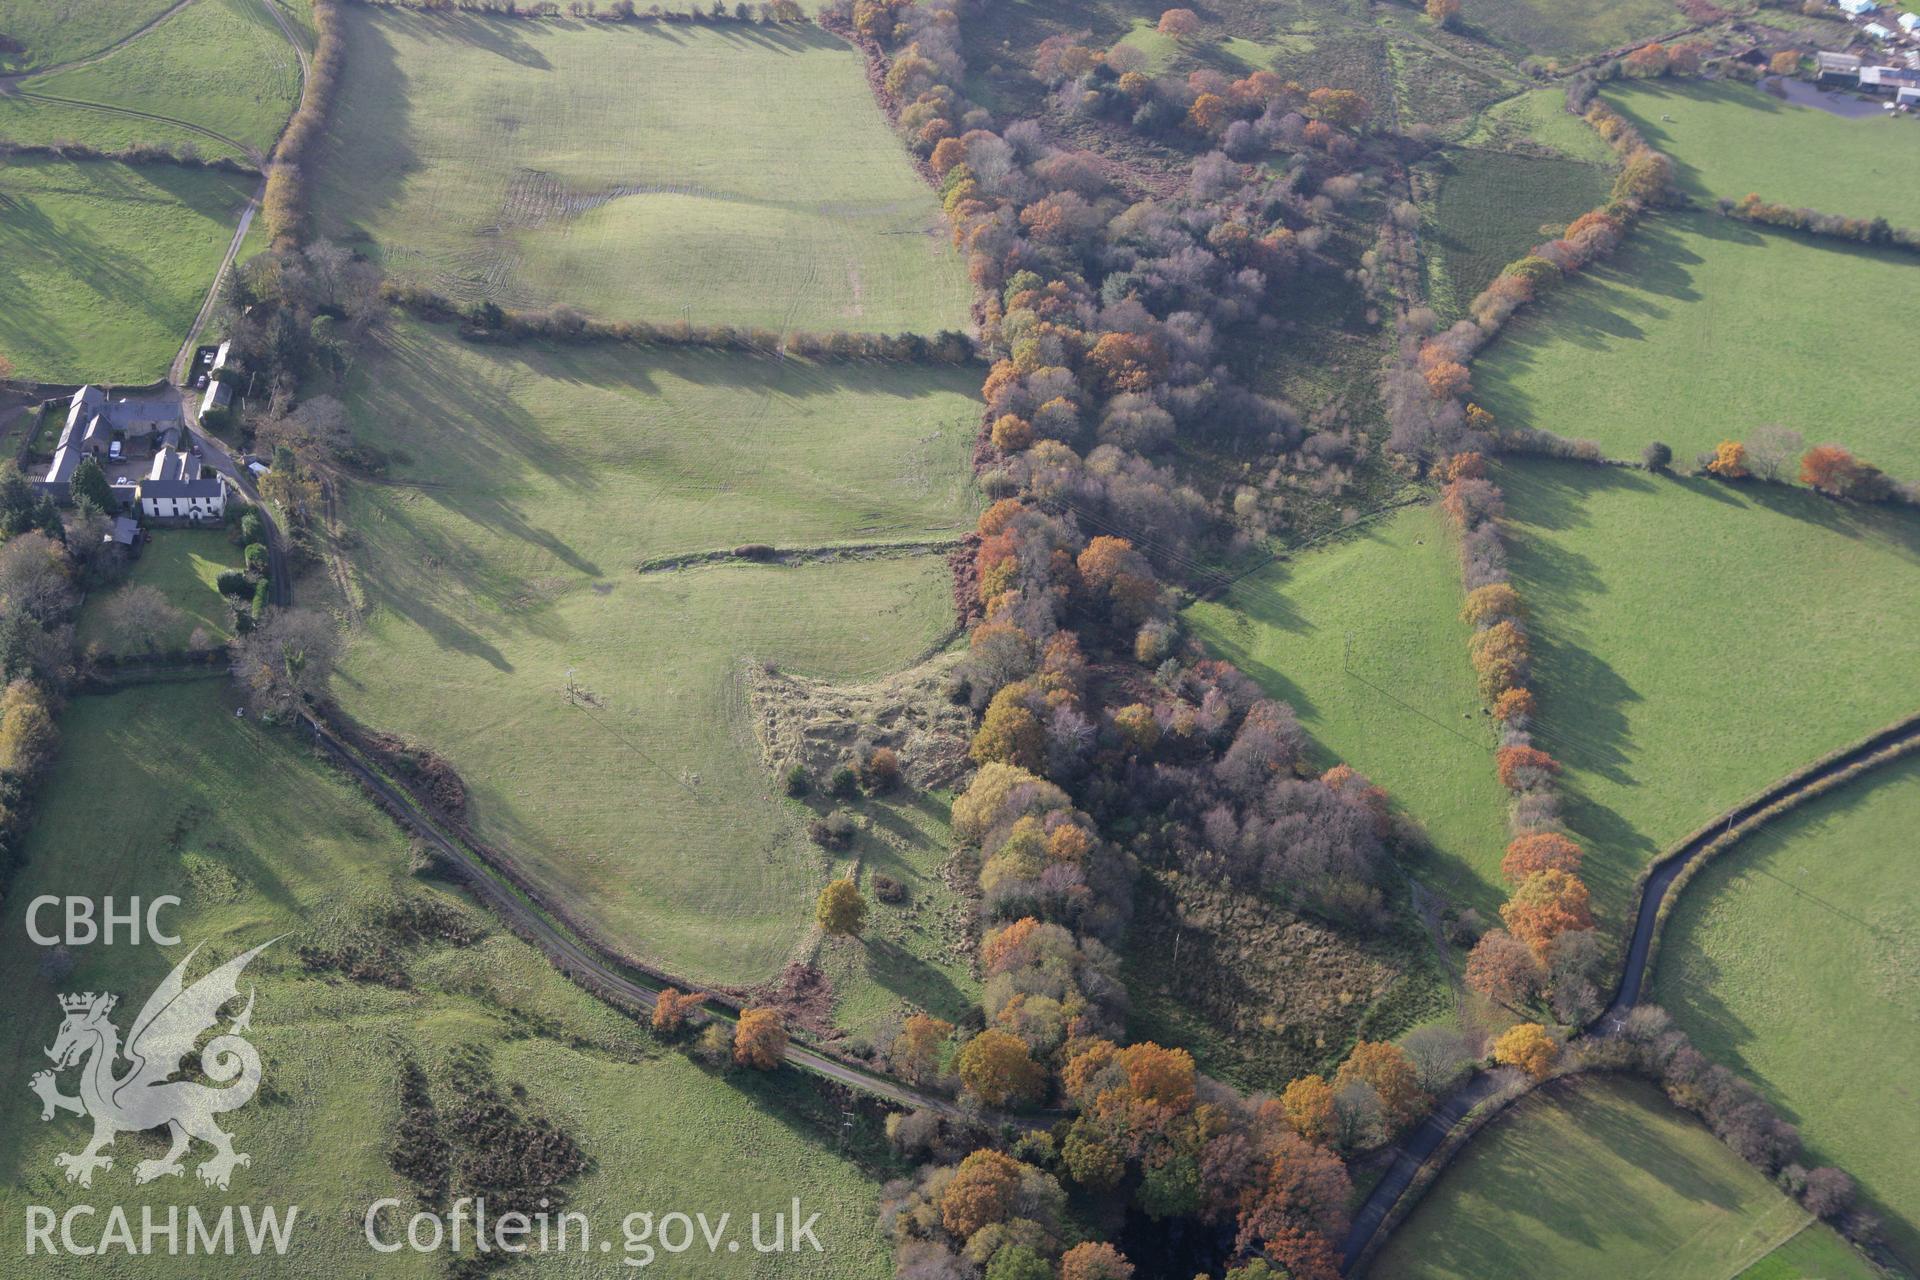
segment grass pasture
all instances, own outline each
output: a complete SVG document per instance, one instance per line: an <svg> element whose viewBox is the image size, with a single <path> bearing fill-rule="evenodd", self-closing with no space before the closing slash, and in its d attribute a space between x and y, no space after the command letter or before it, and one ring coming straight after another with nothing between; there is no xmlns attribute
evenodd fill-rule
<svg viewBox="0 0 1920 1280"><path fill-rule="evenodd" d="M1605 166L1614 162L1609 147L1585 121L1566 110L1565 90L1555 86L1521 92L1484 110L1463 142L1467 145L1514 150L1544 150L1565 158Z"/></svg>
<svg viewBox="0 0 1920 1280"><path fill-rule="evenodd" d="M157 645L161 652L184 651L195 628L203 630L216 644L230 638L230 609L217 590L216 581L222 572L242 568L241 552L224 530L167 529L158 531L142 549L123 584L88 600L76 630L76 640L83 649L97 643L116 655L126 652L107 635L100 611L115 592L133 586L156 587L183 615L178 626Z"/></svg>
<svg viewBox="0 0 1920 1280"><path fill-rule="evenodd" d="M1756 193L1776 203L1862 218L1883 217L1895 225L1920 225L1920 132L1885 113L1855 119L1778 99L1758 89L1737 83L1663 80L1613 82L1603 96L1633 122L1651 144L1674 159L1676 182L1684 193L1704 202Z"/></svg>
<svg viewBox="0 0 1920 1280"><path fill-rule="evenodd" d="M566 983L541 957L446 888L407 875L408 848L394 826L341 777L307 756L291 739L232 716L232 692L217 679L77 698L63 717L63 751L46 791L16 890L22 894L179 895L185 903L162 918L183 944L76 948L72 976L50 978L43 951L14 928L0 942L6 1024L18 1030L0 1056L23 1085L59 1026L58 992L94 989L123 995L114 1019L124 1031L157 981L195 944L204 963L284 934L247 972L259 987L251 1037L264 1059L264 1095L223 1121L252 1159L225 1193L201 1187L192 1174L136 1188L132 1165L164 1146L147 1135L123 1135L90 1192L66 1185L51 1159L84 1143L84 1124L70 1115L40 1124L38 1100L23 1087L9 1092L0 1126L0 1209L18 1222L29 1203L63 1207L109 1196L139 1220L139 1205L300 1204L301 1214L289 1257L248 1259L246 1275L424 1277L444 1273L445 1261L410 1252L382 1255L367 1248L359 1223L372 1200L395 1195L418 1207L386 1159L399 1115L398 1069L409 1056L432 1070L452 1049L477 1044L489 1054L495 1077L568 1126L593 1161L574 1185L573 1203L619 1246L618 1217L637 1206L673 1203L695 1211L768 1209L800 1188L832 1253L788 1259L798 1274L884 1277L888 1250L872 1224L880 1167L864 1122L842 1143L839 1114L807 1083L787 1075L728 1084L655 1044L640 1027ZM403 944L405 989L309 974L295 954L402 896L450 901L481 929L471 945ZM202 1258L166 1255L165 1247L126 1273L165 1278L205 1275ZM48 1276L95 1276L100 1258L36 1258L32 1270ZM704 1262L702 1274L747 1275L748 1263L728 1257ZM566 1269L568 1258L548 1257L544 1269Z"/></svg>
<svg viewBox="0 0 1920 1280"><path fill-rule="evenodd" d="M1548 0L1486 0L1463 13L1464 32L1499 46L1515 56L1533 55L1569 60L1652 39L1685 28L1687 21L1670 0L1623 0L1601 5L1569 6Z"/></svg>
<svg viewBox="0 0 1920 1280"><path fill-rule="evenodd" d="M1458 617L1462 598L1455 541L1434 507L1407 508L1327 547L1275 564L1238 584L1219 600L1197 603L1186 612L1186 623L1212 652L1233 662L1275 697L1291 703L1328 758L1343 760L1388 790L1395 803L1424 826L1439 855L1433 872L1448 894L1487 913L1503 898L1497 868L1506 842L1505 800L1493 768L1494 731L1481 706L1466 650L1471 629Z"/></svg>
<svg viewBox="0 0 1920 1280"><path fill-rule="evenodd" d="M163 165L143 166L16 157L0 171L0 347L22 378L42 381L142 383L162 376L204 299L255 180L248 176Z"/></svg>
<svg viewBox="0 0 1920 1280"><path fill-rule="evenodd" d="M1877 298L1874 326L1900 333L1920 321L1920 270L1910 257L1757 229L1706 212L1652 218L1637 228L1622 250L1514 319L1474 364L1476 399L1503 420L1597 441L1611 457L1636 457L1648 440L1665 440L1683 464L1722 439L1744 437L1762 425L1776 424L1802 432L1809 444L1836 441L1901 478L1920 476L1920 435L1913 430L1907 382L1862 335L1858 296Z"/></svg>
<svg viewBox="0 0 1920 1280"><path fill-rule="evenodd" d="M1552 157L1463 148L1444 152L1426 236L1430 296L1436 308L1451 316L1464 315L1468 303L1510 263L1584 213L1605 202L1612 184L1612 173L1598 165Z"/></svg>
<svg viewBox="0 0 1920 1280"><path fill-rule="evenodd" d="M1894 1247L1907 1259L1920 1258L1920 1176L1911 1154L1920 1144L1920 1111L1913 1104L1910 1064L1920 1057L1920 941L1914 928L1920 900L1907 854L1920 823L1920 762L1909 758L1797 811L1708 866L1690 883L1667 924L1655 974L1654 998L1674 1015L1703 1052L1759 1084L1799 1127L1816 1163L1836 1163L1858 1178Z"/></svg>
<svg viewBox="0 0 1920 1280"><path fill-rule="evenodd" d="M1366 1273L1374 1280L1528 1280L1545 1275L1570 1280L1656 1275L1663 1280L1720 1280L1741 1274L1784 1247L1833 1269L1817 1272L1824 1280L1871 1280L1873 1270L1691 1117L1675 1109L1652 1085L1628 1079L1595 1078L1546 1086L1491 1123L1440 1177ZM1810 1235L1826 1245L1794 1244Z"/></svg>
<svg viewBox="0 0 1920 1280"><path fill-rule="evenodd" d="M377 253L395 279L419 281L461 301L485 297L513 307L568 304L607 318L752 326L775 330L935 331L968 327L970 292L962 262L945 237L933 193L912 170L871 97L857 53L821 29L708 24L526 22L355 8L347 10L348 60L315 197L320 232Z"/></svg>
<svg viewBox="0 0 1920 1280"><path fill-rule="evenodd" d="M359 370L349 399L364 439L394 456L387 483L352 485L343 519L367 612L336 693L366 724L415 736L446 754L468 783L478 833L524 852L545 889L576 897L582 917L615 944L705 982L764 980L805 941L825 864L759 762L741 683L741 663L767 660L806 677L865 680L904 668L942 642L951 625L950 579L939 555L876 555L788 566L736 564L640 573L655 558L764 541L785 547L952 536L972 522L967 461L976 411L961 373L827 367L700 354L655 357L617 349L466 348L443 330L401 325L383 356ZM572 706L561 694L569 671L596 701Z"/></svg>
<svg viewBox="0 0 1920 1280"><path fill-rule="evenodd" d="M0 31L25 47L25 52L0 66L8 70L53 67L87 57L114 45L167 12L175 0L0 0Z"/></svg>
<svg viewBox="0 0 1920 1280"><path fill-rule="evenodd" d="M29 92L146 113L182 121L231 137L259 154L270 151L301 93L298 57L260 0L197 0L143 35L92 63L24 81L21 88ZM162 122L25 98L0 98L0 138L25 145L74 140L103 149L119 149L138 143L191 144L207 155L245 155L239 149Z"/></svg>
<svg viewBox="0 0 1920 1280"><path fill-rule="evenodd" d="M1532 610L1536 690L1542 705L1535 739L1566 766L1567 818L1587 849L1584 871L1604 926L1624 932L1633 878L1658 852L1764 785L1917 709L1911 674L1920 662L1920 523L1910 513L1844 507L1800 490L1646 476L1638 471L1530 461L1499 468L1508 514L1508 548L1516 585Z"/></svg>

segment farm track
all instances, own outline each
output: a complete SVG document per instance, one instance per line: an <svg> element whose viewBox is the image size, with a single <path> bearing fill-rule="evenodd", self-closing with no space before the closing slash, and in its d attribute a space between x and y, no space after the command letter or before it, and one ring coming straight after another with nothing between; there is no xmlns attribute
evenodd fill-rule
<svg viewBox="0 0 1920 1280"><path fill-rule="evenodd" d="M629 976L555 922L531 900L504 881L512 877L466 843L443 830L408 793L362 757L319 716L302 713L316 740L405 826L430 843L456 866L464 883L521 938L538 948L563 974L602 998L634 1014L652 1010L658 990L669 985L700 991L700 984L676 983L658 977L654 986ZM975 1119L951 1100L859 1068L791 1040L784 1058L789 1065L898 1105L928 1109L963 1122Z"/></svg>
<svg viewBox="0 0 1920 1280"><path fill-rule="evenodd" d="M1782 807L1791 808L1820 795L1849 771L1870 771L1896 759L1920 742L1920 713L1787 776L1703 826L1654 863L1645 876L1627 956L1615 994L1589 1032L1600 1037L1617 1033L1641 998L1647 967L1660 929L1663 903L1685 868L1724 840L1743 840ZM1388 1170L1355 1214L1341 1248L1341 1271L1349 1271L1369 1252L1381 1228L1425 1164L1467 1114L1495 1091L1490 1073L1478 1072L1437 1104L1425 1121L1394 1145Z"/></svg>
<svg viewBox="0 0 1920 1280"><path fill-rule="evenodd" d="M19 89L9 95L30 100L43 101L168 124L220 142L237 149L258 165L264 158L258 151L242 141L208 128L179 119L145 111Z"/></svg>
<svg viewBox="0 0 1920 1280"><path fill-rule="evenodd" d="M145 35L192 4L196 0L178 0L172 6L143 25L107 46L84 57L51 66L30 68L0 77L0 94L11 93L15 85L26 79L50 75L91 65L95 63Z"/></svg>

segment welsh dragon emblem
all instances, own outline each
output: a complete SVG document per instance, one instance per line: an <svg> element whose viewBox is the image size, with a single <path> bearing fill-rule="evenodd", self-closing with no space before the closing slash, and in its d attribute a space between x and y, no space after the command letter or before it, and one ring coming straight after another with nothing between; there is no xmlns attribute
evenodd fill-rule
<svg viewBox="0 0 1920 1280"><path fill-rule="evenodd" d="M60 1154L54 1159L69 1181L88 1188L97 1169L112 1169L113 1157L103 1153L121 1132L168 1128L172 1146L160 1159L140 1161L135 1170L136 1184L185 1172L181 1160L194 1138L214 1148L214 1154L195 1169L202 1183L225 1190L235 1167L251 1164L251 1156L233 1151L232 1136L217 1125L215 1117L243 1106L255 1096L261 1079L261 1061L255 1048L240 1035L250 1028L254 995L250 987L246 1006L224 1033L213 1036L198 1053L199 1071L215 1085L173 1078L200 1038L218 1022L220 1008L238 996L238 976L271 941L236 957L187 986L183 977L199 947L195 946L147 999L122 1047L119 1031L108 1018L118 1000L113 994L67 994L59 998L65 1017L54 1044L45 1051L56 1067L35 1073L29 1086L43 1101L43 1121L63 1110L93 1118L93 1139L77 1154ZM61 1094L55 1072L80 1067L78 1097ZM128 1065L124 1073L115 1074L122 1057Z"/></svg>

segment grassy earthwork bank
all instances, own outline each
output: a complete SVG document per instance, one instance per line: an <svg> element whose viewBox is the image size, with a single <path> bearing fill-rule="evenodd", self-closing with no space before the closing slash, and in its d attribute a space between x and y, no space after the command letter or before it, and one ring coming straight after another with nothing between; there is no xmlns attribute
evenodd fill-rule
<svg viewBox="0 0 1920 1280"><path fill-rule="evenodd" d="M1603 166L1613 163L1611 151L1595 130L1566 109L1566 95L1561 87L1546 87L1518 93L1482 111L1462 143L1477 147L1551 153L1563 158Z"/></svg>
<svg viewBox="0 0 1920 1280"><path fill-rule="evenodd" d="M167 12L175 0L0 0L0 30L26 49L3 66L10 71L60 65L93 55L120 41Z"/></svg>
<svg viewBox="0 0 1920 1280"><path fill-rule="evenodd" d="M1366 1273L1374 1280L1522 1280L1545 1275L1575 1280L1654 1275L1666 1280L1719 1280L1744 1274L1767 1275L1766 1262L1778 1249L1819 1265L1820 1271L1773 1270L1771 1274L1818 1275L1827 1280L1869 1280L1874 1272L1827 1229L1726 1148L1699 1122L1674 1108L1649 1083L1600 1077L1551 1085L1521 1101L1481 1132L1437 1181Z"/></svg>
<svg viewBox="0 0 1920 1280"><path fill-rule="evenodd" d="M871 97L858 53L818 27L709 24L526 22L355 7L348 9L347 69L328 134L315 201L319 232L380 256L392 278L417 282L462 301L485 298L522 309L563 303L605 318L785 329L930 332L969 325L969 284L942 228L935 196L915 174Z"/></svg>
<svg viewBox="0 0 1920 1280"><path fill-rule="evenodd" d="M1466 32L1518 55L1530 54L1562 59L1575 59L1632 43L1649 40L1684 27L1687 21L1670 0L1626 0L1602 5L1568 6L1549 0L1484 0L1463 13Z"/></svg>
<svg viewBox="0 0 1920 1280"><path fill-rule="evenodd" d="M104 626L104 613L116 592L141 585L158 589L181 614L178 625L155 646L161 653L185 650L195 630L202 631L213 644L230 639L231 610L215 586L220 573L242 568L241 552L224 530L167 529L157 531L142 548L122 584L89 597L76 630L76 641L84 650L97 643L118 657L130 652Z"/></svg>
<svg viewBox="0 0 1920 1280"><path fill-rule="evenodd" d="M438 1089L454 1052L477 1047L502 1093L525 1088L521 1109L546 1113L575 1136L593 1163L571 1186L571 1203L620 1249L619 1218L635 1208L767 1212L800 1193L829 1252L785 1257L782 1274L878 1277L888 1274L887 1249L872 1223L877 1182L889 1174L864 1120L841 1142L839 1111L796 1077L724 1081L655 1043L639 1026L570 986L540 957L443 884L410 873L407 842L347 781L310 757L290 736L234 717L231 690L218 679L80 697L62 718L63 744L14 893L20 903L40 894L184 899L161 918L182 944L73 948L73 972L60 977L18 927L0 939L0 990L10 1035L0 1065L19 1081L0 1111L0 1211L20 1223L28 1204L120 1203L138 1220L138 1206L195 1205L208 1214L231 1202L302 1206L289 1257L248 1259L248 1276L443 1275L445 1260L409 1252L377 1255L366 1246L359 1223L372 1200L397 1195L410 1213L419 1206L388 1160L399 1119L402 1062L418 1061ZM60 992L109 989L122 995L113 1019L125 1031L153 986L194 946L200 947L190 978L241 950L278 937L242 980L258 986L251 1036L264 1062L262 1096L222 1119L253 1164L237 1170L226 1193L202 1187L192 1172L136 1188L132 1167L166 1145L147 1136L123 1135L89 1191L66 1184L52 1157L84 1145L86 1124L69 1114L41 1124L38 1099L23 1088L60 1026ZM404 899L455 913L475 936L464 944L389 939L398 987L308 972L298 950L382 937L372 921ZM201 1276L203 1259L161 1256L140 1260L140 1276ZM101 1258L35 1258L36 1275L98 1275ZM747 1250L702 1261L702 1274L746 1275L759 1257Z"/></svg>
<svg viewBox="0 0 1920 1280"><path fill-rule="evenodd" d="M1648 440L1663 439L1684 462L1726 438L1741 439L1763 425L1779 425L1801 432L1811 443L1838 442L1899 478L1920 476L1920 438L1910 428L1908 382L1873 343L1862 341L1861 296L1876 298L1874 327L1887 332L1909 331L1920 319L1920 269L1912 256L1759 229L1705 211L1656 217L1641 224L1620 251L1514 319L1474 365L1475 398L1505 422L1597 441L1611 457L1636 457Z"/></svg>
<svg viewBox="0 0 1920 1280"><path fill-rule="evenodd" d="M1465 655L1470 629L1459 617L1461 594L1456 542L1435 507L1409 507L1332 544L1276 564L1236 584L1223 597L1191 606L1185 620L1209 650L1235 663L1275 697L1291 703L1330 763L1344 761L1387 789L1397 805L1423 826L1437 853L1430 871L1449 895L1488 913L1503 897L1497 869L1506 841L1505 795L1498 786L1491 756L1497 742Z"/></svg>
<svg viewBox="0 0 1920 1280"><path fill-rule="evenodd" d="M1565 765L1566 816L1587 850L1583 872L1604 922L1624 931L1634 877L1659 851L1763 786L1916 710L1911 673L1920 667L1920 522L1910 512L1840 505L1801 489L1649 476L1638 471L1536 461L1503 464L1495 477L1507 495L1507 540L1515 584L1533 613L1534 687L1542 703L1535 740Z"/></svg>
<svg viewBox="0 0 1920 1280"><path fill-rule="evenodd" d="M1920 1145L1920 1111L1912 1095L1912 1065L1920 1056L1920 898L1909 855L1920 820L1920 762L1909 758L1788 816L1729 851L1692 880L1667 924L1655 976L1654 998L1672 1012L1703 1052L1760 1085L1798 1128L1816 1160L1841 1165L1858 1179L1894 1248L1906 1259L1920 1258L1920 1174L1912 1155Z"/></svg>
<svg viewBox="0 0 1920 1280"><path fill-rule="evenodd" d="M786 548L952 536L971 524L973 503L966 463L977 412L957 373L827 366L701 353L653 356L617 348L467 348L443 330L403 324L382 356L358 370L349 400L365 443L390 455L386 481L351 486L344 514L363 618L336 694L367 725L412 736L445 754L469 785L475 830L524 856L537 881L615 945L703 982L751 983L768 977L806 941L826 862L760 762L742 675L750 660L825 680L866 680L904 668L943 643L952 624L949 575L939 554L875 554L788 565L735 563L642 572L657 558L763 541ZM562 696L570 676L584 692Z"/></svg>
<svg viewBox="0 0 1920 1280"><path fill-rule="evenodd" d="M190 169L168 164L140 165L17 157L0 170L0 348L23 379L143 383L162 376L205 296L255 179L247 175Z"/></svg>
<svg viewBox="0 0 1920 1280"><path fill-rule="evenodd" d="M1603 96L1632 121L1649 142L1674 160L1676 182L1686 195L1705 202L1757 193L1771 202L1860 218L1883 217L1897 226L1920 225L1920 133L1909 120L1878 111L1864 118L1852 118L1778 99L1756 88L1738 83L1664 80L1614 82ZM1796 310L1780 310L1777 315L1798 315Z"/></svg>

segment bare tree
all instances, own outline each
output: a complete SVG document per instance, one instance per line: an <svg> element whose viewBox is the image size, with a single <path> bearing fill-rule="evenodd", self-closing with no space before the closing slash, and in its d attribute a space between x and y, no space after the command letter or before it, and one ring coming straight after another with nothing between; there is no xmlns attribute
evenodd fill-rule
<svg viewBox="0 0 1920 1280"><path fill-rule="evenodd" d="M157 650L162 638L178 628L185 618L184 613L172 604L161 591L149 585L129 585L112 594L100 609L108 633L120 649L151 653Z"/></svg>
<svg viewBox="0 0 1920 1280"><path fill-rule="evenodd" d="M1430 1093L1437 1093L1453 1082L1469 1059L1468 1041L1462 1033L1443 1026L1427 1026L1415 1030L1406 1037L1402 1046L1413 1064L1420 1087Z"/></svg>
<svg viewBox="0 0 1920 1280"><path fill-rule="evenodd" d="M280 714L292 712L308 701L324 697L338 656L339 641L336 626L326 615L310 610L289 609L274 612L262 626L240 638L235 646L232 673L258 712Z"/></svg>

